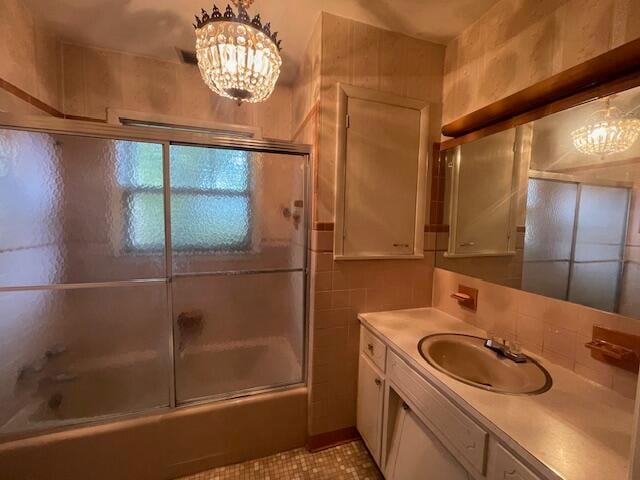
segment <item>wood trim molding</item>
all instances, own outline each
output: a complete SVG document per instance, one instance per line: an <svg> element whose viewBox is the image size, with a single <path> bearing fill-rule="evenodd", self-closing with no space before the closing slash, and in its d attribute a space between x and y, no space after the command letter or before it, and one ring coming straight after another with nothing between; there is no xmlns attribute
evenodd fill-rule
<svg viewBox="0 0 640 480"><path fill-rule="evenodd" d="M106 120L101 119L92 117L82 116L78 115L64 114L64 118L66 119L73 120L90 122L99 123L107 123Z"/></svg>
<svg viewBox="0 0 640 480"><path fill-rule="evenodd" d="M293 142L298 137L307 125L319 112L320 104L319 100L314 103L302 122L300 124L291 138Z"/></svg>
<svg viewBox="0 0 640 480"><path fill-rule="evenodd" d="M315 221L314 220L312 229L316 231L333 231L334 229L334 223L332 222L321 222Z"/></svg>
<svg viewBox="0 0 640 480"><path fill-rule="evenodd" d="M40 110L52 116L59 118L63 118L65 117L63 113L55 108L38 99L10 82L0 78L0 88Z"/></svg>
<svg viewBox="0 0 640 480"><path fill-rule="evenodd" d="M640 71L625 76L574 94L505 120L493 124L456 138L444 141L439 145L442 151L512 128L537 120L544 117L576 106L594 100L640 86Z"/></svg>
<svg viewBox="0 0 640 480"><path fill-rule="evenodd" d="M355 426L346 428L309 437L307 444L307 449L311 452L315 452L346 443L359 439L360 435Z"/></svg>
<svg viewBox="0 0 640 480"><path fill-rule="evenodd" d="M640 71L640 38L639 38L562 72L484 107L443 126L442 131L443 135L450 137L458 137L490 126L530 111L588 89L593 89L598 86L627 75L632 74L637 76Z"/></svg>

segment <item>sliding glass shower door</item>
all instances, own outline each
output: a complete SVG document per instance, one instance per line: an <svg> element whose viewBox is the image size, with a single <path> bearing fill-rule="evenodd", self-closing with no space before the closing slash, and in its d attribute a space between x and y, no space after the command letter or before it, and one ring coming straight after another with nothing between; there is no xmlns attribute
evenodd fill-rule
<svg viewBox="0 0 640 480"><path fill-rule="evenodd" d="M618 310L619 285L622 274L630 188L616 186L583 184L579 182L530 178L528 188L524 260L522 286L524 290L613 312Z"/></svg>
<svg viewBox="0 0 640 480"><path fill-rule="evenodd" d="M304 278L305 259L304 178L304 157L229 149L172 145L170 152L171 249L173 276L173 310L175 342L176 398L179 403L210 397L234 395L241 392L302 382L303 376Z"/></svg>
<svg viewBox="0 0 640 480"><path fill-rule="evenodd" d="M628 188L587 185L581 185L579 209L575 237L574 260L572 265L570 286L567 300L603 310L614 312L618 309L619 285L622 274L624 247L626 236L629 199L630 192Z"/></svg>
<svg viewBox="0 0 640 480"><path fill-rule="evenodd" d="M225 398L303 383L304 379L306 312L305 302L307 228L305 206L308 147L285 143L77 123L51 119L10 119L18 123L0 129L0 393L0 437L170 408L189 402Z"/></svg>
<svg viewBox="0 0 640 480"><path fill-rule="evenodd" d="M136 183L141 190L150 190L158 180L162 190L163 153L162 144L91 137L2 129L0 137L0 435L61 426L169 406L171 389L168 300L163 235L157 238L157 248L143 253L133 249L141 229L164 228L164 211L151 208L130 195L131 184ZM132 211L141 222L132 222Z"/></svg>

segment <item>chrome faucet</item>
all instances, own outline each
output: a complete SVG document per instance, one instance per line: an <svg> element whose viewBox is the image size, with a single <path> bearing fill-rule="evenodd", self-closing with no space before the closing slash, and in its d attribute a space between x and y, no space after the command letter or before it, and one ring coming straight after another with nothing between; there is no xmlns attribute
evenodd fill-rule
<svg viewBox="0 0 640 480"><path fill-rule="evenodd" d="M512 346L508 341L499 339L495 337L486 340L484 344L485 347L488 348L502 356L517 363L523 363L527 362L527 356L519 351L519 347L512 348Z"/></svg>

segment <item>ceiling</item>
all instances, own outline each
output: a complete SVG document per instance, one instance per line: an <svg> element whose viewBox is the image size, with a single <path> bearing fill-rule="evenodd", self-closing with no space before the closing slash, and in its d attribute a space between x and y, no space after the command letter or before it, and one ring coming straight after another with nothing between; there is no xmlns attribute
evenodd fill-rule
<svg viewBox="0 0 640 480"><path fill-rule="evenodd" d="M176 47L193 51L194 37L192 23L195 15L203 7L211 11L213 0L82 0L26 0L41 19L52 27L63 41L144 55L177 62ZM283 82L291 82L320 12L324 11L416 37L444 44L481 16L496 0L256 0L249 12L251 16L260 13L264 22L271 22L273 31L279 31L279 36L283 41ZM228 0L219 0L218 7L226 6Z"/></svg>

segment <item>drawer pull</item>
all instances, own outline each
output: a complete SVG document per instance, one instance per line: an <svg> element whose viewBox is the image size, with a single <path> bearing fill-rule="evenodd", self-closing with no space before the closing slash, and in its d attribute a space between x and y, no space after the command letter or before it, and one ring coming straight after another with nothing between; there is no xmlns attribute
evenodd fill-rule
<svg viewBox="0 0 640 480"><path fill-rule="evenodd" d="M367 348L372 355L374 352L374 348L373 344L369 343L367 346Z"/></svg>
<svg viewBox="0 0 640 480"><path fill-rule="evenodd" d="M375 383L378 387L381 386L382 383L380 379L378 378L376 378L375 381Z"/></svg>

